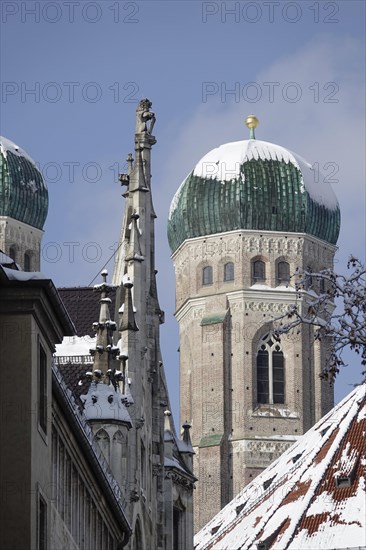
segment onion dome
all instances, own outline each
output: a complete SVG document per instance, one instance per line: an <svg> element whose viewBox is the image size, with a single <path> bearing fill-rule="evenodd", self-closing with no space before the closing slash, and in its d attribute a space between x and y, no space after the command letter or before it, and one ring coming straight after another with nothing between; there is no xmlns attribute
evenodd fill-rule
<svg viewBox="0 0 366 550"><path fill-rule="evenodd" d="M340 228L340 212L337 199L329 183L314 167L298 155L278 145L255 139L254 128L258 122L256 118L252 116L247 118L247 125L251 130L250 139L226 144L212 150L203 157L185 179L174 196L170 208L168 220L168 239L173 254L184 240L197 237L236 230L253 230L304 233L312 235L332 244L336 244Z"/></svg>
<svg viewBox="0 0 366 550"><path fill-rule="evenodd" d="M48 208L48 191L42 176L35 163L28 155L28 154L15 144L6 138L0 137L0 216L7 216L20 221L38 229L42 229L47 216Z"/></svg>

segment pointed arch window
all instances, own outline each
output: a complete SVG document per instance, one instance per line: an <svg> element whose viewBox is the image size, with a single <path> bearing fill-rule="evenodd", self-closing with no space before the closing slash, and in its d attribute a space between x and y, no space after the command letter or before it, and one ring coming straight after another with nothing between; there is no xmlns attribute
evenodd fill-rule
<svg viewBox="0 0 366 550"><path fill-rule="evenodd" d="M305 290L307 290L311 289L313 285L313 281L312 268L311 266L307 266L305 275L304 280L304 286Z"/></svg>
<svg viewBox="0 0 366 550"><path fill-rule="evenodd" d="M212 266L205 266L202 271L202 284L203 286L210 285L213 283L213 271Z"/></svg>
<svg viewBox="0 0 366 550"><path fill-rule="evenodd" d="M16 259L16 250L15 246L10 246L9 251L9 256L15 263Z"/></svg>
<svg viewBox="0 0 366 550"><path fill-rule="evenodd" d="M325 292L325 279L321 277L320 276L319 283L319 289L321 294L324 294Z"/></svg>
<svg viewBox="0 0 366 550"><path fill-rule="evenodd" d="M234 279L234 264L233 262L229 262L224 265L224 282L231 281L235 280Z"/></svg>
<svg viewBox="0 0 366 550"><path fill-rule="evenodd" d="M288 262L284 261L280 261L277 265L277 284L279 285L288 284L288 283L290 279L290 267Z"/></svg>
<svg viewBox="0 0 366 550"><path fill-rule="evenodd" d="M265 282L266 277L265 270L265 263L261 260L254 260L252 264L252 282L253 284L258 283Z"/></svg>
<svg viewBox="0 0 366 550"><path fill-rule="evenodd" d="M25 253L24 256L24 271L29 272L31 271L31 257L29 253Z"/></svg>
<svg viewBox="0 0 366 550"><path fill-rule="evenodd" d="M110 462L110 439L108 434L104 429L100 429L95 435L95 439L99 445L107 461Z"/></svg>
<svg viewBox="0 0 366 550"><path fill-rule="evenodd" d="M144 548L143 540L142 535L139 518L138 517L135 524L133 544L133 550L143 550Z"/></svg>
<svg viewBox="0 0 366 550"><path fill-rule="evenodd" d="M280 342L276 341L267 334L261 341L257 354L256 368L257 370L257 404L285 404L285 385L284 356L281 347Z"/></svg>

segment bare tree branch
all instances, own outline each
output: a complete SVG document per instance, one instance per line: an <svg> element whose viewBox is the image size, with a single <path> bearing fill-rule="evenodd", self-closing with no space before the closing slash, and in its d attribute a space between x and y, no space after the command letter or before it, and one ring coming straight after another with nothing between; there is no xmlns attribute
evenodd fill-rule
<svg viewBox="0 0 366 550"><path fill-rule="evenodd" d="M287 333L293 330L300 330L300 326L304 324L315 327L315 339L322 340L326 339L332 342L326 362L321 377L328 379L334 379L345 364L341 354L345 348L349 348L360 355L362 365L366 365L366 267L355 257L351 256L346 267L353 270L348 277L328 269L316 273L307 271L298 271L295 276L295 286L298 298L306 298L299 303L291 305L285 314L275 319L274 336L279 339L281 334ZM340 301L340 313L334 313L335 301Z"/></svg>

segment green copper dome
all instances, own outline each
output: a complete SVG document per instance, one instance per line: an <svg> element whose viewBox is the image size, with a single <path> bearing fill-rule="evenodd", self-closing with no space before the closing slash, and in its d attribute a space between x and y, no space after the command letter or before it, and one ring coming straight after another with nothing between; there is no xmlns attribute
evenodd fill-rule
<svg viewBox="0 0 366 550"><path fill-rule="evenodd" d="M253 230L306 233L333 244L337 243L340 227L340 212L338 202L333 191L322 175L315 171L312 166L299 156L280 146L253 139L223 145L206 154L183 182L173 198L170 209L168 223L168 240L173 253L184 240L196 237L235 230Z"/></svg>
<svg viewBox="0 0 366 550"><path fill-rule="evenodd" d="M34 162L22 149L6 138L0 137L0 216L8 216L39 229L42 229L48 212L48 191L41 174Z"/></svg>

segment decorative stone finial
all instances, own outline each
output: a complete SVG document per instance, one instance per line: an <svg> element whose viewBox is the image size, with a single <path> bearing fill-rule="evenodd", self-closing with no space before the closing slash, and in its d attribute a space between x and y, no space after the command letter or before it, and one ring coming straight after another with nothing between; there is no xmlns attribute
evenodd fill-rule
<svg viewBox="0 0 366 550"><path fill-rule="evenodd" d="M108 270L104 269L101 273L103 281L102 283L94 286L94 290L100 293L100 308L99 321L93 323L93 327L96 333L96 347L89 351L94 358L93 373L94 381L98 382L102 381L108 385L107 377L110 381L110 376L105 377L107 371L110 371L110 360L115 359L119 349L113 345L113 333L116 329L116 324L110 317L109 306L111 302L108 294L112 288L107 283Z"/></svg>
<svg viewBox="0 0 366 550"><path fill-rule="evenodd" d="M125 294L123 308L123 312L121 308L122 317L120 325L120 332L132 330L133 331L137 331L139 330L135 320L133 304L131 291L133 284L128 274L125 274L122 279L122 282L125 289Z"/></svg>
<svg viewBox="0 0 366 550"><path fill-rule="evenodd" d="M254 115L249 115L246 119L245 121L246 125L250 130L250 139L255 139L255 131L254 133L255 128L259 125L259 119Z"/></svg>

